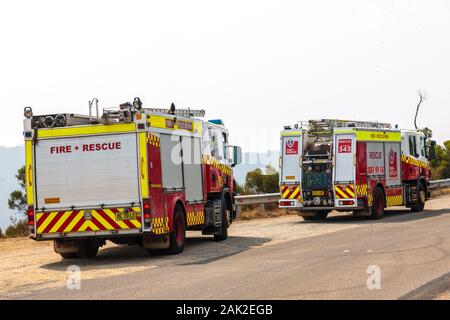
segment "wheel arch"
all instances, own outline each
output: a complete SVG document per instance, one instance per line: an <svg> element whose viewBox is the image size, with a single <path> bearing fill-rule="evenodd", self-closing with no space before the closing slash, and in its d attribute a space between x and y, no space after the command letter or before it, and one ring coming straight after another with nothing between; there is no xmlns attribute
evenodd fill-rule
<svg viewBox="0 0 450 320"><path fill-rule="evenodd" d="M178 206L180 207L182 211L184 216L185 224L187 227L187 221L186 210L185 205L181 198L182 197L175 197L171 202L171 204L169 208L168 207L169 227L170 231L173 231L173 226L175 211Z"/></svg>

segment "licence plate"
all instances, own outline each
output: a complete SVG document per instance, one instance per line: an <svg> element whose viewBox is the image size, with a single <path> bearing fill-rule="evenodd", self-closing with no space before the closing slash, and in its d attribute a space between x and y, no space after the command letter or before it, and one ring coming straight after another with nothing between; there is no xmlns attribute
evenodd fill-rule
<svg viewBox="0 0 450 320"><path fill-rule="evenodd" d="M324 195L324 191L322 190L314 190L316 191L312 191L312 195L315 196L322 196Z"/></svg>
<svg viewBox="0 0 450 320"><path fill-rule="evenodd" d="M132 220L136 220L137 218L137 213L133 211L131 212L123 211L125 212L119 212L115 213L116 217L116 221Z"/></svg>

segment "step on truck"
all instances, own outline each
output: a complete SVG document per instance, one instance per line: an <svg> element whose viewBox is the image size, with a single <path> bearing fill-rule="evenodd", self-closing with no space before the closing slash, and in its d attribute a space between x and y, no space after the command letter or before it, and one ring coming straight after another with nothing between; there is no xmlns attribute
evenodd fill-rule
<svg viewBox="0 0 450 320"><path fill-rule="evenodd" d="M109 240L117 244L140 244L151 253L177 254L184 250L186 230L196 230L208 235L213 235L215 240L225 240L228 235L228 228L237 215L234 200L234 183L232 167L240 163L241 151L239 147L228 145L228 132L221 120L203 121L204 110L176 109L174 105L169 109L143 108L139 98L135 98L133 103L125 103L116 108L105 108L100 115L97 98L89 102L89 115L65 114L34 115L30 107L25 108L24 130L26 157L26 186L29 229L33 240L54 240L54 250L64 258L93 258L97 253L99 248Z"/></svg>
<svg viewBox="0 0 450 320"><path fill-rule="evenodd" d="M350 211L358 215L367 215L377 220L383 216L386 207L405 206L415 211L422 211L426 200L430 197L429 185L430 177L429 160L433 159L435 142L426 137L421 130L399 130L386 123L325 119L298 123L293 126L286 126L281 133L280 158L280 193L279 208L296 209L305 220L324 220L332 210L341 211Z"/></svg>

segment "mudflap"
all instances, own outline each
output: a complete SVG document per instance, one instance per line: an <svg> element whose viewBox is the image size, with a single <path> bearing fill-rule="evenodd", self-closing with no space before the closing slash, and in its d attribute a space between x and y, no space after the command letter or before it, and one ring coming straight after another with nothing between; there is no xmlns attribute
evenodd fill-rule
<svg viewBox="0 0 450 320"><path fill-rule="evenodd" d="M82 241L86 241L86 239L78 239L76 240L53 240L55 253L79 253ZM107 242L105 240L97 239L87 239L90 241L95 241L98 245L100 247L104 246Z"/></svg>
<svg viewBox="0 0 450 320"><path fill-rule="evenodd" d="M147 249L165 249L169 248L170 244L169 238L169 234L167 234L157 235L151 232L145 232L142 237L142 246Z"/></svg>
<svg viewBox="0 0 450 320"><path fill-rule="evenodd" d="M54 251L57 253L78 253L80 249L79 248L79 243L75 240L66 240L62 241L58 240L53 240L54 246Z"/></svg>

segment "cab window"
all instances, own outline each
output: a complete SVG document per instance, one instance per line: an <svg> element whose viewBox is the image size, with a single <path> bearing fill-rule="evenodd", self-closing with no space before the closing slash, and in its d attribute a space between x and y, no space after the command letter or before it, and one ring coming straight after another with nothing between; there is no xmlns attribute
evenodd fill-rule
<svg viewBox="0 0 450 320"><path fill-rule="evenodd" d="M422 157L426 157L426 148L425 137L420 137L420 153Z"/></svg>
<svg viewBox="0 0 450 320"><path fill-rule="evenodd" d="M222 132L218 130L215 130L216 142L217 142L215 146L217 151L216 158L220 161L224 160L224 142Z"/></svg>
<svg viewBox="0 0 450 320"><path fill-rule="evenodd" d="M409 147L410 155L417 157L418 155L417 151L416 136L412 135L410 135L409 138Z"/></svg>

